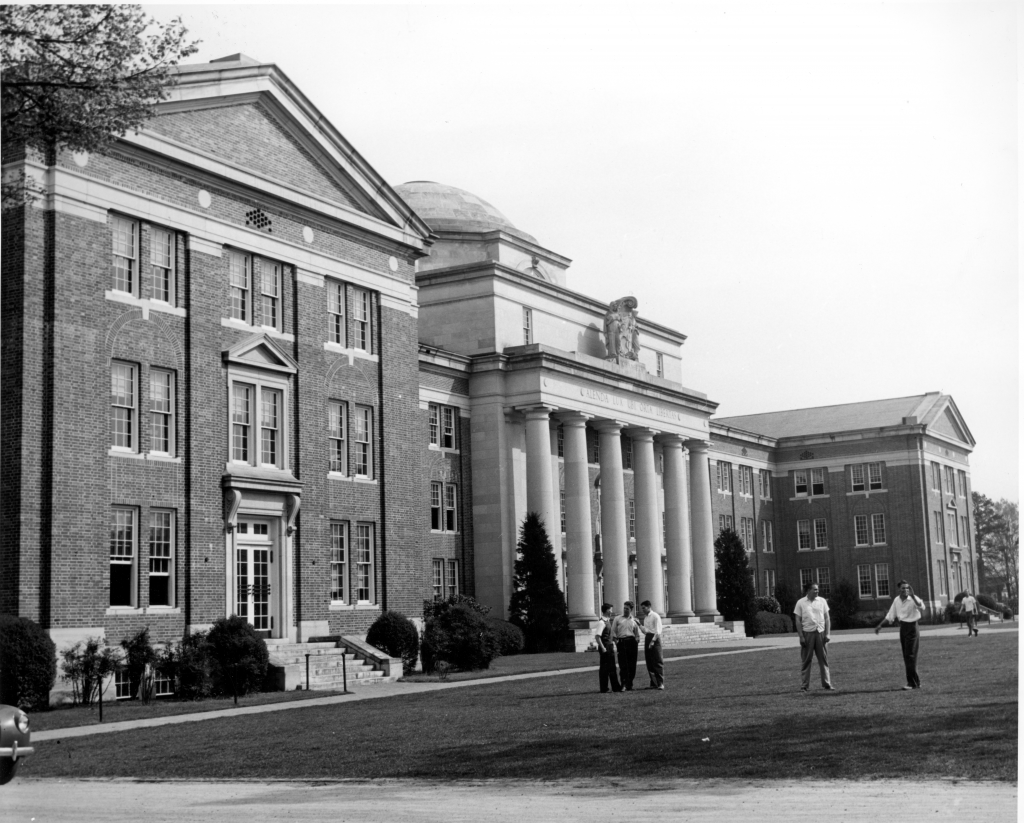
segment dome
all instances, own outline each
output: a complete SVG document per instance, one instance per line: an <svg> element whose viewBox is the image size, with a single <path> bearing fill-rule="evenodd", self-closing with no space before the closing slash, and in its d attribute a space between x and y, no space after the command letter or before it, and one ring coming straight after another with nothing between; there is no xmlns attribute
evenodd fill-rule
<svg viewBox="0 0 1024 823"><path fill-rule="evenodd" d="M461 189L429 181L411 181L395 187L395 191L427 224L433 231L465 232L482 233L499 230L536 244L536 240L530 235L517 229L500 211L481 198Z"/></svg>

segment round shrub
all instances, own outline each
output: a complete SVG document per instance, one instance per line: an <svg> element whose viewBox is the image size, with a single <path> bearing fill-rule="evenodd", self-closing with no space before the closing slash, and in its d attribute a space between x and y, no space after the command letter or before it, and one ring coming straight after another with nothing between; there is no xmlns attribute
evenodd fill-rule
<svg viewBox="0 0 1024 823"><path fill-rule="evenodd" d="M370 627L366 637L366 642L392 656L402 658L404 674L410 674L415 668L419 653L419 634L414 622L397 611L388 611L381 614Z"/></svg>
<svg viewBox="0 0 1024 823"><path fill-rule="evenodd" d="M215 690L235 697L260 690L265 678L269 660L269 655L265 641L257 635L254 627L243 618L235 615L216 621L207 634L207 642L212 663L212 672Z"/></svg>
<svg viewBox="0 0 1024 823"><path fill-rule="evenodd" d="M976 599L981 605L993 610L998 610L998 605L996 600L992 596L985 594L977 594Z"/></svg>
<svg viewBox="0 0 1024 823"><path fill-rule="evenodd" d="M49 694L56 680L57 671L56 645L38 624L28 619L9 615L0 615L0 703L11 705L30 710L45 710L49 704Z"/></svg>
<svg viewBox="0 0 1024 823"><path fill-rule="evenodd" d="M781 605L775 597L771 596L759 596L755 597L756 610L776 614L781 614Z"/></svg>
<svg viewBox="0 0 1024 823"><path fill-rule="evenodd" d="M1012 620L1014 616L1013 609L1008 604L1001 602L996 602L996 610L1000 611L1004 620Z"/></svg>
<svg viewBox="0 0 1024 823"><path fill-rule="evenodd" d="M764 634L789 633L795 631L792 619L789 615L777 614L765 611L758 611L754 617L753 634L756 636Z"/></svg>
<svg viewBox="0 0 1024 823"><path fill-rule="evenodd" d="M184 636L173 652L167 652L157 665L160 671L173 677L175 681L175 693L178 698L185 700L199 700L209 697L212 693L212 665L206 632L198 631Z"/></svg>
<svg viewBox="0 0 1024 823"><path fill-rule="evenodd" d="M439 661L445 661L452 667L459 670L468 671L488 668L497 651L496 638L482 615L463 605L457 605L441 611L427 623L421 645L421 656L425 672L434 672Z"/></svg>
<svg viewBox="0 0 1024 823"><path fill-rule="evenodd" d="M505 620L498 618L486 618L486 622L495 636L497 643L497 656L510 656L520 654L525 646L525 637L523 631L517 626Z"/></svg>

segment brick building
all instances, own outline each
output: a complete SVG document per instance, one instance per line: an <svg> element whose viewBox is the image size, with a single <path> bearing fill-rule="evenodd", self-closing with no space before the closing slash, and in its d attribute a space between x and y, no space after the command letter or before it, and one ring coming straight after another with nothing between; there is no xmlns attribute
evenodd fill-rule
<svg viewBox="0 0 1024 823"><path fill-rule="evenodd" d="M681 382L683 334L638 317L630 297L610 305L567 288L568 259L544 247L477 196L432 182L390 187L277 67L238 55L182 69L170 98L141 132L124 136L106 153L42 158L6 150L5 171L23 169L47 190L46 198L3 220L2 495L4 531L0 538L0 611L37 619L61 646L89 636L118 639L144 626L163 640L237 612L278 645L324 635L360 635L384 608L418 617L423 599L462 592L503 611L511 593L516 534L528 509L542 513L556 550L573 624L584 639L602 599L648 598L677 625L717 621L712 542L724 518L769 540L750 555L760 583L812 573L821 583L870 572L870 609L885 600L880 580L917 575L932 604L974 580L970 530L967 457L974 443L950 398L934 395L838 409L711 420L717 404ZM824 519L827 545L799 554ZM933 491L932 464L941 485L950 474L958 492Z"/></svg>

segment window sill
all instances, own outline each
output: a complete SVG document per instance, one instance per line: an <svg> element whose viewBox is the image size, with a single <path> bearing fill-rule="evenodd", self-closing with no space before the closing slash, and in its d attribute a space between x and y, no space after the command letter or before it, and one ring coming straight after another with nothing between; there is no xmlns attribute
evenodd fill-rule
<svg viewBox="0 0 1024 823"><path fill-rule="evenodd" d="M431 529L430 532L431 534L444 535L457 535L460 533L455 530L447 530Z"/></svg>
<svg viewBox="0 0 1024 823"><path fill-rule="evenodd" d="M871 490L866 490L846 492L846 497L857 496L862 496L869 497L873 494L887 493L889 489L875 489Z"/></svg>
<svg viewBox="0 0 1024 823"><path fill-rule="evenodd" d="M444 447L432 443L427 445L430 451L439 452L445 454L449 454L456 455L460 454L460 450L452 447Z"/></svg>
<svg viewBox="0 0 1024 823"><path fill-rule="evenodd" d="M145 613L148 615L180 615L181 611L180 607L166 606L151 606L145 609Z"/></svg>
<svg viewBox="0 0 1024 823"><path fill-rule="evenodd" d="M223 327L235 329L252 333L264 333L273 338L290 342L294 342L295 338L293 334L279 331L275 328L263 326L257 326L236 318L226 317L222 317L220 323Z"/></svg>
<svg viewBox="0 0 1024 823"><path fill-rule="evenodd" d="M724 495L732 496L732 492L719 489L716 489L717 493Z"/></svg>
<svg viewBox="0 0 1024 823"><path fill-rule="evenodd" d="M355 605L337 601L330 603L328 608L330 612L351 612L358 611L379 610L380 607L376 604L359 603Z"/></svg>
<svg viewBox="0 0 1024 823"><path fill-rule="evenodd" d="M140 298L128 293L112 290L106 290L103 295L107 300L137 307L142 310L143 318L148 319L149 311L156 311L180 317L187 317L186 309L177 307L165 302L146 298Z"/></svg>
<svg viewBox="0 0 1024 823"><path fill-rule="evenodd" d="M375 362L379 361L379 355L370 353L365 350L361 349L343 346L341 344L325 341L323 345L324 350L329 352L347 355L351 358L359 358Z"/></svg>
<svg viewBox="0 0 1024 823"><path fill-rule="evenodd" d="M353 478L347 475L340 472L328 471L328 478L332 480L341 481L352 481Z"/></svg>
<svg viewBox="0 0 1024 823"><path fill-rule="evenodd" d="M173 456L168 454L150 452L145 455L146 459L158 462L171 463L181 463L182 461L181 457L177 456Z"/></svg>
<svg viewBox="0 0 1024 823"><path fill-rule="evenodd" d="M118 449L111 446L108 450L108 456L143 460L145 459L145 454L137 452Z"/></svg>
<svg viewBox="0 0 1024 823"><path fill-rule="evenodd" d="M753 495L741 492L737 494L739 497L744 499L745 500L752 500Z"/></svg>
<svg viewBox="0 0 1024 823"><path fill-rule="evenodd" d="M373 485L377 485L378 481L376 479L364 477L359 477L357 476L352 478L353 482L360 484Z"/></svg>
<svg viewBox="0 0 1024 823"><path fill-rule="evenodd" d="M801 495L789 498L790 502L805 501L810 502L812 501L829 499L830 495L828 493L823 495Z"/></svg>
<svg viewBox="0 0 1024 823"><path fill-rule="evenodd" d="M137 607L125 606L110 606L105 611L105 616L125 616L142 615L145 613L145 609Z"/></svg>

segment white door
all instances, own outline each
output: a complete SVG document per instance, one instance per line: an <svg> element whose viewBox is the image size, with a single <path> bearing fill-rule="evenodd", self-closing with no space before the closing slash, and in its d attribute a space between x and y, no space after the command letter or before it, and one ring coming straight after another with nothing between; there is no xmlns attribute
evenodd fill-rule
<svg viewBox="0 0 1024 823"><path fill-rule="evenodd" d="M273 604L280 593L273 591L275 550L270 522L265 521L239 520L237 528L235 566L235 613L252 624L259 635L266 638L273 636L276 609Z"/></svg>

